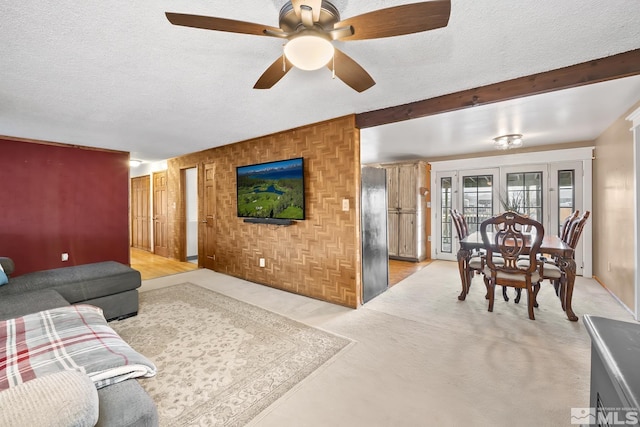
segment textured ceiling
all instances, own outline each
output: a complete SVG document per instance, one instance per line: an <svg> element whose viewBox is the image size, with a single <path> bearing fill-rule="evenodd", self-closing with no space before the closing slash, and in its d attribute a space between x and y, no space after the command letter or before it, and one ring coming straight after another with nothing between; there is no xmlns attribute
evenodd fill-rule
<svg viewBox="0 0 640 427"><path fill-rule="evenodd" d="M230 143L352 113L358 113L420 100L562 67L640 48L640 0L544 0L509 2L498 0L454 0L448 27L406 36L364 41L336 42L337 46L363 66L377 82L373 88L358 94L339 80L332 80L329 69L307 72L294 69L269 91L251 89L260 75L282 52L282 42L273 38L219 32L172 26L164 16L165 11L215 16L277 26L281 0L200 1L68 1L47 2L27 0L0 4L0 135L11 136L130 151L132 158L154 161ZM363 161L372 162L404 157L459 154L461 135L417 127L418 121L363 131ZM498 107L478 119L465 115L425 126L467 126L474 131L476 144L491 136L486 128L480 136L472 122L488 123L496 131L501 129ZM414 1L374 1L334 0L343 18ZM600 97L615 93L627 94L607 110L623 111L640 99L638 80L628 79L629 88L601 91ZM514 112L507 121L524 120L518 114L544 108L517 104L502 108ZM382 146L398 138L419 141L396 152ZM427 152L420 135L426 132L438 140L437 154ZM562 139L582 138L563 134Z"/></svg>

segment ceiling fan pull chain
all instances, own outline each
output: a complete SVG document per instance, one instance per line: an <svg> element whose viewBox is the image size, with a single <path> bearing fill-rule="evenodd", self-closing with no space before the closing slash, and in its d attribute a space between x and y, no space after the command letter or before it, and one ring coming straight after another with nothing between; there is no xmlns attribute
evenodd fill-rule
<svg viewBox="0 0 640 427"><path fill-rule="evenodd" d="M335 55L333 55L332 58L332 79L335 79L336 75L335 70Z"/></svg>

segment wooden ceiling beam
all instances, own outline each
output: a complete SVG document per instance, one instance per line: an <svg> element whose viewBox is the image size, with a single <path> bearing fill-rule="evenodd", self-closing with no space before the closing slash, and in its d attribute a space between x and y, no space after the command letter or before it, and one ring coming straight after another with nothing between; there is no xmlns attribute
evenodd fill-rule
<svg viewBox="0 0 640 427"><path fill-rule="evenodd" d="M356 126L361 129L427 116L534 95L596 83L640 74L640 49L630 51L570 66L489 85L428 99L397 106L356 114Z"/></svg>

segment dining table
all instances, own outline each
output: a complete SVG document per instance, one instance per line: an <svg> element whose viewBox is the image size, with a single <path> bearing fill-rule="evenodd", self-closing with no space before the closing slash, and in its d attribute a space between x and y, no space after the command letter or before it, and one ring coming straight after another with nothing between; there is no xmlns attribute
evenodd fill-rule
<svg viewBox="0 0 640 427"><path fill-rule="evenodd" d="M576 264L574 258L574 249L567 243L562 240L559 236L553 235L544 235L539 252L543 254L548 254L558 261L556 261L558 266L565 274L566 280L564 292L559 292L562 307L570 321L577 321L578 319L572 309L572 298L576 274ZM459 241L460 248L457 254L457 258L462 287L463 288L457 300L464 301L470 289L470 280L472 276L469 271L469 261L474 251L481 249L486 249L480 231L475 231ZM490 238L489 240L493 242L492 233L488 233Z"/></svg>

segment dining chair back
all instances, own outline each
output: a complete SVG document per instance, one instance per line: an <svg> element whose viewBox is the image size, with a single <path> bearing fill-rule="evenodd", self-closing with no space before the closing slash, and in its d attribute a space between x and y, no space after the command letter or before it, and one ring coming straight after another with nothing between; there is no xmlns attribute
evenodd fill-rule
<svg viewBox="0 0 640 427"><path fill-rule="evenodd" d="M527 290L529 319L535 320L533 309L535 301L533 286L540 282L539 264L538 256L544 235L544 228L541 223L510 211L488 219L482 222L480 230L486 252L484 273L489 299L488 311L493 311L495 289L496 285L506 286ZM499 254L503 262L499 263L494 262L494 254ZM524 233L524 229L532 230Z"/></svg>
<svg viewBox="0 0 640 427"><path fill-rule="evenodd" d="M565 219L562 225L559 237L564 241L568 243L567 239L572 226L575 220L578 218L579 214L579 210L575 210Z"/></svg>
<svg viewBox="0 0 640 427"><path fill-rule="evenodd" d="M566 242L575 250L579 241L584 228L588 219L590 215L590 211L585 211L582 216L575 220L571 226Z"/></svg>
<svg viewBox="0 0 640 427"><path fill-rule="evenodd" d="M457 234L459 240L461 240L468 236L469 233L467 224L465 219L463 215L456 209L450 209L450 212L452 220L456 229Z"/></svg>
<svg viewBox="0 0 640 427"><path fill-rule="evenodd" d="M559 261L556 257L554 260L545 262L542 269L542 280L549 279L554 287L556 295L560 297L563 308L565 307L565 298L566 276L559 265ZM579 217L576 210L565 222L567 230L566 235L561 237L571 248L575 250L587 221L590 215L590 211L586 211ZM534 294L537 295L538 289L534 289ZM575 251L573 255L575 258Z"/></svg>

